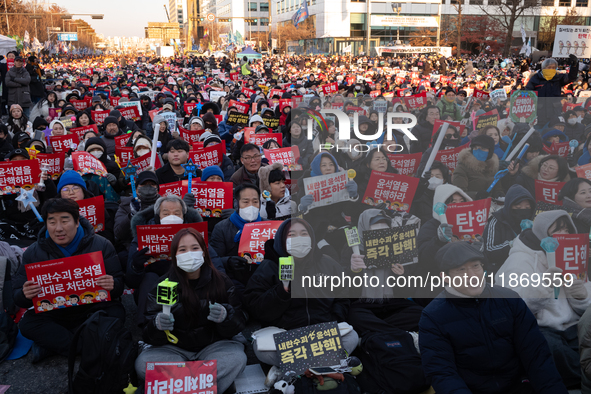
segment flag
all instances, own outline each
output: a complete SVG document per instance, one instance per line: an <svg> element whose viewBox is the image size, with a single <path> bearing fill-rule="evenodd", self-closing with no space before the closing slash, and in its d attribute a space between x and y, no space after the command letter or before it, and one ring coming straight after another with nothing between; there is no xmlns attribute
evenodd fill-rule
<svg viewBox="0 0 591 394"><path fill-rule="evenodd" d="M352 49L352 44L348 45L348 46L343 48L342 52L345 53L351 53Z"/></svg>
<svg viewBox="0 0 591 394"><path fill-rule="evenodd" d="M298 28L298 24L299 24L306 20L309 16L309 14L307 4L307 0L302 0L302 3L299 8L293 16L292 21L295 27Z"/></svg>
<svg viewBox="0 0 591 394"><path fill-rule="evenodd" d="M30 40L29 34L28 30L27 32L26 30L23 38L23 42L28 45Z"/></svg>
<svg viewBox="0 0 591 394"><path fill-rule="evenodd" d="M530 57L532 52L531 41L531 37L529 37L528 40L527 46L526 48L525 55L529 57L529 55Z"/></svg>
<svg viewBox="0 0 591 394"><path fill-rule="evenodd" d="M236 44L239 45L244 45L244 41L242 36L240 32L237 29L236 34Z"/></svg>
<svg viewBox="0 0 591 394"><path fill-rule="evenodd" d="M210 54L213 54L214 50L210 42L208 45L208 47Z"/></svg>
<svg viewBox="0 0 591 394"><path fill-rule="evenodd" d="M33 41L32 48L33 51L36 52L37 52L44 48L43 47L40 43L36 36Z"/></svg>

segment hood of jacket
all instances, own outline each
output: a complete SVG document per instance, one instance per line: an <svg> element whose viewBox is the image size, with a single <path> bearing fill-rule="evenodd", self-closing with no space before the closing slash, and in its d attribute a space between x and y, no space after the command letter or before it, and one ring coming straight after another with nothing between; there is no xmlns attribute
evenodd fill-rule
<svg viewBox="0 0 591 394"><path fill-rule="evenodd" d="M260 188L261 192L266 190L270 192L269 175L271 171L276 170L283 170L283 164L277 162L267 166L261 166L258 172L259 179L260 183Z"/></svg>
<svg viewBox="0 0 591 394"><path fill-rule="evenodd" d="M568 141L568 137L564 133L557 129L553 129L544 134L542 138L545 145L549 146L552 145L545 141L551 137L558 136L560 141L560 143L566 142Z"/></svg>
<svg viewBox="0 0 591 394"><path fill-rule="evenodd" d="M290 218L283 221L283 222L278 229L274 237L273 248L279 257L285 257L289 256L289 255L286 249L286 240L287 238L286 227L292 223L302 223L308 230L311 240L312 250L308 256L312 255L312 254L316 255L319 250L318 249L315 240L315 236L312 228L305 220L297 218Z"/></svg>
<svg viewBox="0 0 591 394"><path fill-rule="evenodd" d="M435 190L433 201L433 206L440 202L444 204L453 194L458 193L464 197L467 202L473 200L465 192L458 187L451 184L445 184L438 186ZM432 211L433 218L439 221L439 215Z"/></svg>
<svg viewBox="0 0 591 394"><path fill-rule="evenodd" d="M538 156L527 163L527 165L522 169L522 173L527 176L535 180L538 179L538 175L539 171L540 161L546 157L545 155L543 156ZM571 179L569 175L567 174L565 178L562 180L558 180L561 182L567 182Z"/></svg>
<svg viewBox="0 0 591 394"><path fill-rule="evenodd" d="M576 228L569 213L563 210L555 210L543 212L537 215L533 223L532 232L540 241L548 236L548 230L556 220L557 220L561 217L566 217L570 223L573 229L577 229Z"/></svg>
<svg viewBox="0 0 591 394"><path fill-rule="evenodd" d="M475 173L480 174L487 177L494 176L498 170L499 166L499 161L498 156L493 154L491 158L483 162L476 159L472 153L471 149L469 148L461 151L458 157L458 164L464 165L468 170Z"/></svg>
<svg viewBox="0 0 591 394"><path fill-rule="evenodd" d="M514 184L509 188L505 197L505 202L503 208L496 214L497 218L505 222L515 229L519 228L520 232L520 222L516 223L515 217L511 213L511 206L527 200L531 207L530 209L531 217L533 217L535 213L535 208L536 204L535 200L527 189L520 185Z"/></svg>

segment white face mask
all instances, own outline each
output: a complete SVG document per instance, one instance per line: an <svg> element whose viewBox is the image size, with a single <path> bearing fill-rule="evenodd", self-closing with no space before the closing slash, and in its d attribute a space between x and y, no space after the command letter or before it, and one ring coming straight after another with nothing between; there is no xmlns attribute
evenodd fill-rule
<svg viewBox="0 0 591 394"><path fill-rule="evenodd" d="M308 255L312 248L311 241L311 237L302 236L304 237L295 237L287 238L286 243L286 248L288 253L294 257L298 258L302 258Z"/></svg>
<svg viewBox="0 0 591 394"><path fill-rule="evenodd" d="M91 154L91 155L98 159L100 159L100 158L103 154L103 152L98 150L96 150L89 153Z"/></svg>
<svg viewBox="0 0 591 394"><path fill-rule="evenodd" d="M581 123L583 119L583 118L584 117L580 116L578 117L577 118L577 123Z"/></svg>
<svg viewBox="0 0 591 394"><path fill-rule="evenodd" d="M147 154L148 153L150 153L150 150L139 150L137 151L138 157L141 157Z"/></svg>
<svg viewBox="0 0 591 394"><path fill-rule="evenodd" d="M577 123L577 118L570 118L572 119L568 119L568 123L571 125L573 125Z"/></svg>
<svg viewBox="0 0 591 394"><path fill-rule="evenodd" d="M163 224L182 224L183 222L183 218L181 218L175 215L168 215L160 220L160 223Z"/></svg>
<svg viewBox="0 0 591 394"><path fill-rule="evenodd" d="M259 209L257 207L253 206L247 206L249 207L239 209L239 214L242 219L248 222L251 222L258 218L259 213Z"/></svg>
<svg viewBox="0 0 591 394"><path fill-rule="evenodd" d="M439 178L435 177L431 177L428 182L429 183L428 188L430 190L435 190L437 186L441 185L443 184L443 180Z"/></svg>
<svg viewBox="0 0 591 394"><path fill-rule="evenodd" d="M197 271L204 263L203 251L192 251L176 255L177 266L182 270L189 273Z"/></svg>

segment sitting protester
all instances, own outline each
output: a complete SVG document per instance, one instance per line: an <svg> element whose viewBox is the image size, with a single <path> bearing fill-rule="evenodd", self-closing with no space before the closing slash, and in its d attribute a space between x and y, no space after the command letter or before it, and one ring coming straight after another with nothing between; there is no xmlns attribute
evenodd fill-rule
<svg viewBox="0 0 591 394"><path fill-rule="evenodd" d="M280 163L273 163L273 165L261 167L258 173L262 191L261 200L260 215L263 220L283 220L290 216L296 210L292 206L291 196L285 185L285 177L283 173L283 165ZM268 197L265 197L265 192L269 193Z"/></svg>

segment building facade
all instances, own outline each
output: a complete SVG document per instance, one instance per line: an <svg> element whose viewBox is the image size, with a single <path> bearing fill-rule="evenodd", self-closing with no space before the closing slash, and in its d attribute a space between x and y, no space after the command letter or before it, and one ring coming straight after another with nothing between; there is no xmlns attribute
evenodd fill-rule
<svg viewBox="0 0 591 394"><path fill-rule="evenodd" d="M183 0L169 0L168 12L171 23L178 23L182 30L184 22L183 5Z"/></svg>
<svg viewBox="0 0 591 394"><path fill-rule="evenodd" d="M181 39L181 31L179 23L150 22L148 22L148 25L145 29L145 38L159 40L163 43L168 43L172 39Z"/></svg>

